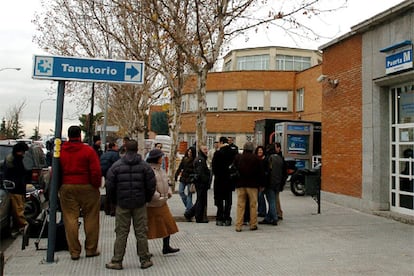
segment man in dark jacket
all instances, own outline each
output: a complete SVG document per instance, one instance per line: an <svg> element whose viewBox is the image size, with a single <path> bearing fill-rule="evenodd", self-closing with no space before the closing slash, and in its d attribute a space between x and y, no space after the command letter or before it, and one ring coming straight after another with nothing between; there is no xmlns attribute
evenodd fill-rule
<svg viewBox="0 0 414 276"><path fill-rule="evenodd" d="M250 230L257 230L257 202L259 186L264 180L264 173L261 161L253 151L255 150L252 142L246 142L243 148L243 153L236 156L234 163L238 169L240 176L236 182L237 202L236 231L239 232L242 230L243 221L245 209L249 209L250 219L249 217L250 226ZM247 202L249 206L245 206Z"/></svg>
<svg viewBox="0 0 414 276"><path fill-rule="evenodd" d="M191 220L194 215L197 223L208 223L205 213L207 206L207 194L209 187L210 189L211 174L207 164L207 159L208 149L206 145L201 145L198 155L194 162L194 172L196 176L195 183L197 198L196 202L189 211L184 214L187 220Z"/></svg>
<svg viewBox="0 0 414 276"><path fill-rule="evenodd" d="M118 150L118 145L112 142L111 141L108 145L108 150L104 153L101 155L100 160L102 175L106 180L106 175L108 170L120 157ZM109 197L107 196L105 197L104 208L105 214L108 215L114 216L115 214L115 210L116 206L110 202ZM105 185L106 190L106 194L108 194L107 186Z"/></svg>
<svg viewBox="0 0 414 276"><path fill-rule="evenodd" d="M122 269L122 262L125 254L126 244L130 229L131 221L132 218L137 244L137 250L140 260L142 269L152 266L151 255L148 250L147 227L147 214L146 203L150 202L156 188L156 182L155 175L150 165L146 163L138 153L138 145L135 140L131 140L126 143L126 154L120 160L116 161L108 171L106 181L110 198L112 202L117 204L115 225L116 239L114 245L114 254L110 262L106 264L106 268L111 269Z"/></svg>
<svg viewBox="0 0 414 276"><path fill-rule="evenodd" d="M28 149L27 144L23 142L19 142L13 146L12 153L6 156L4 163L4 179L12 181L15 183L15 188L9 191L10 195L11 209L13 220L13 224L12 237L16 237L20 233L24 232L24 228L27 224L24 214L24 205L25 201L26 185L27 173L24 166L23 160L25 153Z"/></svg>
<svg viewBox="0 0 414 276"><path fill-rule="evenodd" d="M285 174L286 168L285 170L284 160L282 156L278 154L281 148L280 143L275 143L275 153L269 156L270 179L266 188L265 191L266 198L269 205L268 211L263 221L259 222L259 224L266 224L277 225L278 219L278 215L276 209L278 195L283 184L285 180Z"/></svg>
<svg viewBox="0 0 414 276"><path fill-rule="evenodd" d="M221 226L230 226L232 220L230 216L232 201L232 192L234 189L234 185L230 179L230 174L229 167L232 163L235 156L235 151L230 148L228 144L228 139L225 137L220 137L219 144L219 149L214 154L212 161L212 169L214 176L214 202L217 207L216 220L216 225Z"/></svg>

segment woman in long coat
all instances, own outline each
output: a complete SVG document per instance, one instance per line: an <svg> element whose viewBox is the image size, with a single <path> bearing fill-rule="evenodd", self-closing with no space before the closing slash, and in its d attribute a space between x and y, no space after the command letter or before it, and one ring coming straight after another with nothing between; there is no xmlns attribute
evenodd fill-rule
<svg viewBox="0 0 414 276"><path fill-rule="evenodd" d="M178 228L169 208L167 201L172 195L172 192L168 182L168 178L165 171L161 168L163 152L157 148L150 151L147 161L154 171L156 179L156 190L152 199L147 205L148 232L147 233L148 239L163 238L163 246L162 253L166 254L178 252L180 248L172 248L170 245L170 235L179 232Z"/></svg>

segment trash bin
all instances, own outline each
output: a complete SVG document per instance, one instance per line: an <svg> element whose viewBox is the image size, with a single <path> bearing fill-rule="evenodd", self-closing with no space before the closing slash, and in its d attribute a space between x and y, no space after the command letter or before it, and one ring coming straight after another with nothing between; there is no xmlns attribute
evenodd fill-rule
<svg viewBox="0 0 414 276"><path fill-rule="evenodd" d="M322 213L321 212L320 197L321 199L321 179L319 175L308 175L306 176L305 177L305 188L304 186L305 195L310 195L317 202L318 206L318 214Z"/></svg>
<svg viewBox="0 0 414 276"><path fill-rule="evenodd" d="M320 185L321 179L320 181L320 176L316 175L306 175L305 178L305 185L304 189L305 191L305 195L307 195L314 196L319 194L320 192Z"/></svg>

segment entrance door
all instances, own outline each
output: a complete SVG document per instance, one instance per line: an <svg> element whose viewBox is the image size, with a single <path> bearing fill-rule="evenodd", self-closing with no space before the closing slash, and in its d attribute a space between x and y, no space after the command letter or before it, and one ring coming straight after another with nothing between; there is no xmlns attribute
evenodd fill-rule
<svg viewBox="0 0 414 276"><path fill-rule="evenodd" d="M414 193L413 189L414 177L414 158L413 154L414 150L414 82L391 88L390 98L391 108L390 116L391 126L391 143L390 186L390 195L391 211L409 215L414 215Z"/></svg>

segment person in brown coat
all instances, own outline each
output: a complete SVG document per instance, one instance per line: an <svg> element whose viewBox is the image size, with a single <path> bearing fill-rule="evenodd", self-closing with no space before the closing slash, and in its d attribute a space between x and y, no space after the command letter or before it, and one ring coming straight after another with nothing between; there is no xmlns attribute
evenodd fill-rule
<svg viewBox="0 0 414 276"><path fill-rule="evenodd" d="M163 238L163 246L162 253L165 254L175 253L179 251L179 248L174 248L170 246L170 235L179 232L178 228L169 208L167 201L172 195L172 192L168 182L168 178L165 171L161 168L163 153L160 149L154 149L149 152L147 160L155 173L156 181L156 191L151 201L147 205L148 229L147 235L149 239Z"/></svg>

